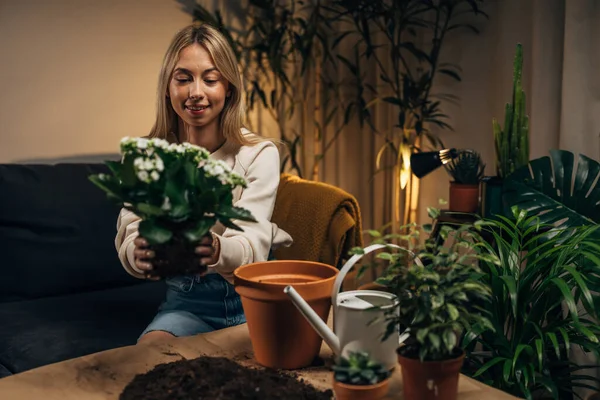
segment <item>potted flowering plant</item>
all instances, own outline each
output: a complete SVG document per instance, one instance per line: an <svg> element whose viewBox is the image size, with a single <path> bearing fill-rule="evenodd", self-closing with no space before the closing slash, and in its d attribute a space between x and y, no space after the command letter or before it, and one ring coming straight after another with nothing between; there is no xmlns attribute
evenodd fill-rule
<svg viewBox="0 0 600 400"><path fill-rule="evenodd" d="M333 386L336 399L341 400L376 400L382 398L387 394L389 386L390 371L383 365L374 361L367 352L350 352L347 357L340 357L338 363L332 367L334 372L333 377Z"/></svg>
<svg viewBox="0 0 600 400"><path fill-rule="evenodd" d="M223 161L210 159L210 154L206 149L186 143L180 144L170 144L163 139L126 138L121 139L120 149L122 157L121 161L107 161L111 174L92 175L89 179L106 193L108 197L122 207L131 211L140 217L139 232L147 241L155 252L153 276L166 277L181 274L202 272L206 267L200 265L194 250L198 241L209 232L210 228L218 221L228 228L243 230L232 220L256 221L249 211L233 205L232 190L237 187L247 187L245 179L231 170Z"/></svg>

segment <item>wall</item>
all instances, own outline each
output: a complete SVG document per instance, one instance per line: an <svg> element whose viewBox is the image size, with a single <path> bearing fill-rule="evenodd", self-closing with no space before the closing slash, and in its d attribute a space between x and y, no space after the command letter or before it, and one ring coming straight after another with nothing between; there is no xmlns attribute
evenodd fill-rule
<svg viewBox="0 0 600 400"><path fill-rule="evenodd" d="M173 34L192 20L175 0L167 0L0 0L0 88L0 162L89 154L110 153L118 151L119 139L124 136L136 136L146 134L153 123L156 83L163 54Z"/></svg>

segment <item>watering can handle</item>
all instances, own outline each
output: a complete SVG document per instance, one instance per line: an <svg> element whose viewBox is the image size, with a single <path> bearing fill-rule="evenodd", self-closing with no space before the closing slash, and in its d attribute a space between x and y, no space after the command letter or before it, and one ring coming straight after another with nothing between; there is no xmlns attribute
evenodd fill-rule
<svg viewBox="0 0 600 400"><path fill-rule="evenodd" d="M365 255L373 251L387 247L390 247L402 250L413 256L413 257L418 264L421 264L420 260L416 257L414 253L407 249L403 247L393 244L374 244L365 248L363 254L356 254L351 257L344 265L340 270L335 280L332 292L332 302L334 313L337 307L337 299L341 286L346 275L354 265L357 261Z"/></svg>

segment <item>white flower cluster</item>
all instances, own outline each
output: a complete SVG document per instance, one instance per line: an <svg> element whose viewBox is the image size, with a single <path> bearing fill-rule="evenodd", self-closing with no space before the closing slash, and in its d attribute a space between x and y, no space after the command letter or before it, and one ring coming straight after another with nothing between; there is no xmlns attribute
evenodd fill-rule
<svg viewBox="0 0 600 400"><path fill-rule="evenodd" d="M211 177L215 177L224 185L232 185L230 186L245 185L245 178L234 172L228 164L221 160L214 160L209 158L201 160L198 164L198 167L204 171L206 175Z"/></svg>
<svg viewBox="0 0 600 400"><path fill-rule="evenodd" d="M155 154L151 155L153 156L147 157L142 156L135 158L134 162L134 166L136 174L139 180L148 183L152 181L158 181L160 178L160 174L164 169L164 164L162 159Z"/></svg>
<svg viewBox="0 0 600 400"><path fill-rule="evenodd" d="M244 178L235 172L222 160L214 160L210 158L210 153L204 148L189 143L175 144L176 143L169 144L166 140L155 138L148 139L144 138L138 138L124 137L121 141L121 152L123 156L128 155L135 155L134 164L136 174L139 180L146 183L159 180L162 172L165 168L164 162L156 153L157 148L163 153L179 154L191 157L208 176L215 177L224 185L239 186L237 185L246 186L246 182Z"/></svg>

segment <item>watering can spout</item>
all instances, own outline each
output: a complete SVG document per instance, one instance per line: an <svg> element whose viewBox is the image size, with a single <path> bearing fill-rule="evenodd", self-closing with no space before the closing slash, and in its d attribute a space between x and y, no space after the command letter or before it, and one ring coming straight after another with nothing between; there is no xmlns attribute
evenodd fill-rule
<svg viewBox="0 0 600 400"><path fill-rule="evenodd" d="M293 287L288 285L283 290L285 294L289 296L295 306L315 330L323 339L336 355L340 355L340 342L338 338L334 333L318 315L298 293Z"/></svg>

